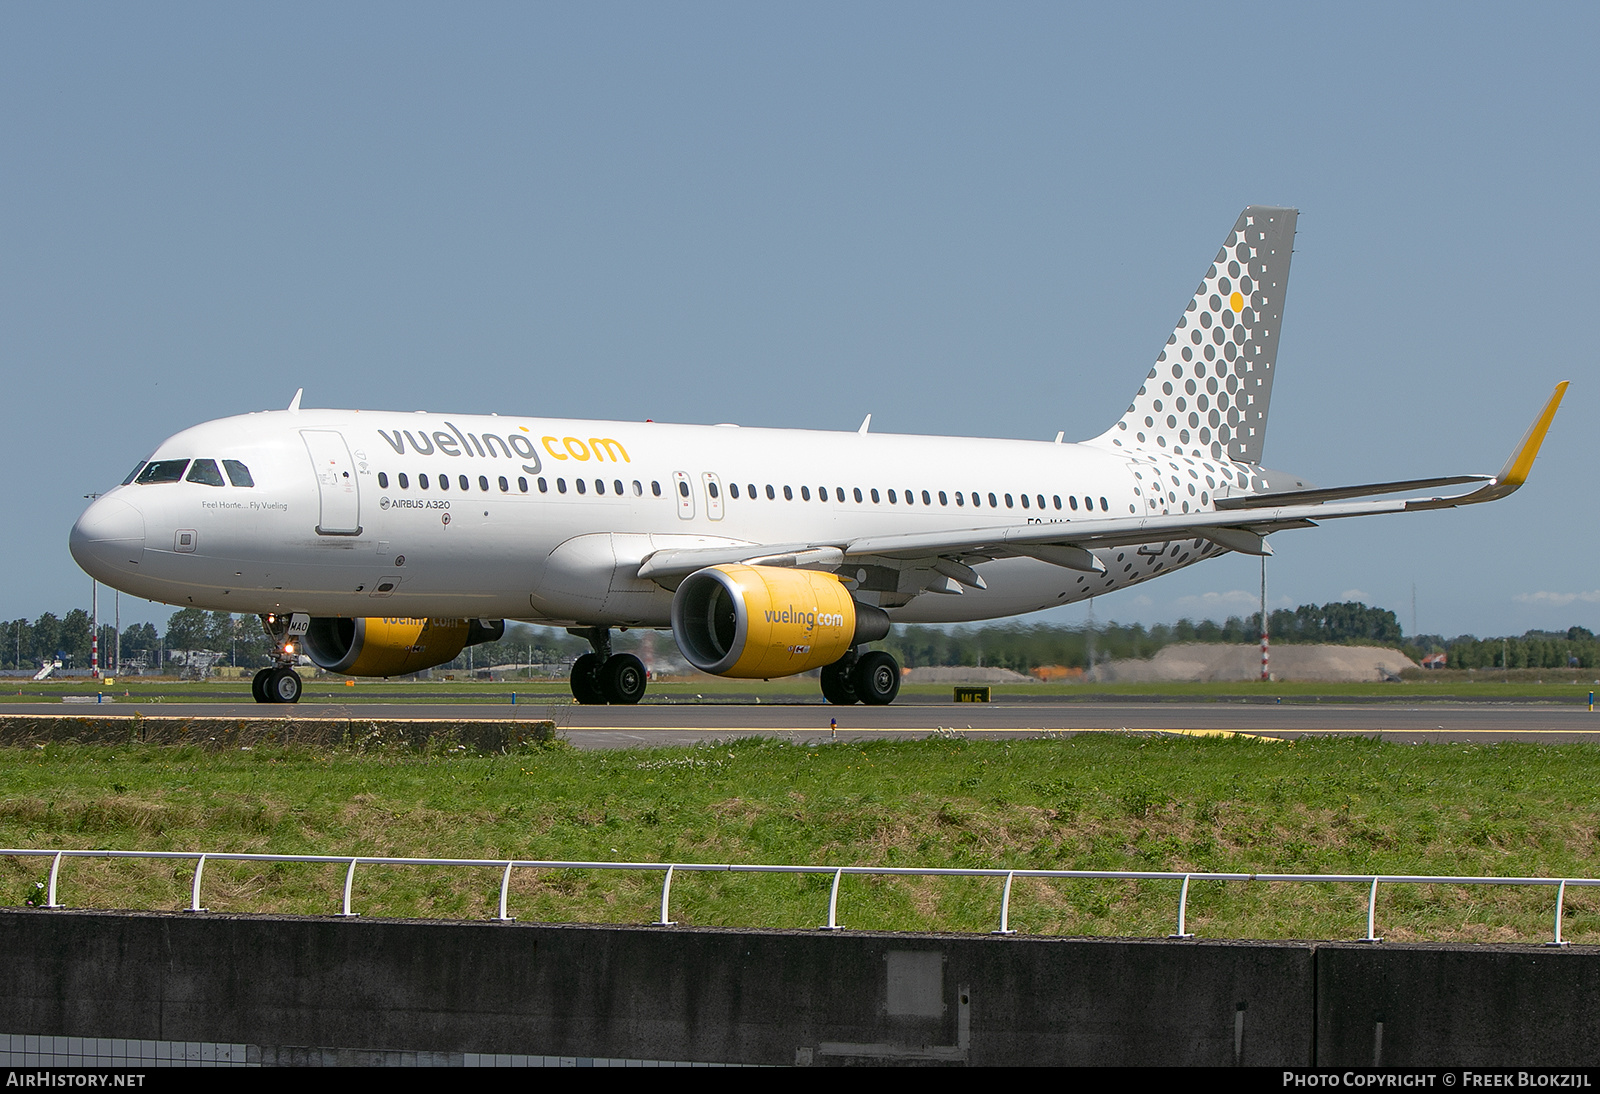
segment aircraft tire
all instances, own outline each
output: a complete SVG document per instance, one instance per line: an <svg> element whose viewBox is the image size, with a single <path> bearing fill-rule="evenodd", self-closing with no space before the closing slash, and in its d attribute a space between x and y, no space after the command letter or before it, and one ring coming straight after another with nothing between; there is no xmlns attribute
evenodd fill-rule
<svg viewBox="0 0 1600 1094"><path fill-rule="evenodd" d="M887 705L895 699L900 687L900 668L892 655L878 650L866 654L858 659L852 673L855 696L868 705Z"/></svg>
<svg viewBox="0 0 1600 1094"><path fill-rule="evenodd" d="M300 699L302 691L302 680L294 670L286 667L282 667L271 671L264 688L270 702L297 703Z"/></svg>
<svg viewBox="0 0 1600 1094"><path fill-rule="evenodd" d="M605 704L606 697L599 680L599 670L603 664L599 656L591 652L580 656L572 665L569 682L573 697L581 704L588 705Z"/></svg>
<svg viewBox="0 0 1600 1094"><path fill-rule="evenodd" d="M266 688L268 679L272 672L272 668L263 668L253 675L251 687L253 699L258 703L269 703L273 700L268 696Z"/></svg>
<svg viewBox="0 0 1600 1094"><path fill-rule="evenodd" d="M842 661L824 667L820 672L822 692L827 702L838 705L851 705L857 702L858 698L848 664Z"/></svg>
<svg viewBox="0 0 1600 1094"><path fill-rule="evenodd" d="M647 683L647 673L640 659L632 654L613 654L599 669L598 682L606 701L613 704L628 705L637 704L645 694Z"/></svg>

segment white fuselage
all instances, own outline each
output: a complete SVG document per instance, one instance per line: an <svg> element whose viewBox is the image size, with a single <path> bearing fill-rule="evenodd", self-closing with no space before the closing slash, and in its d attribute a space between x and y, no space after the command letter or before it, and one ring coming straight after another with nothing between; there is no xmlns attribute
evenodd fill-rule
<svg viewBox="0 0 1600 1094"><path fill-rule="evenodd" d="M87 571L109 585L149 599L213 610L329 616L442 616L519 619L538 623L667 626L672 590L636 576L641 561L657 550L725 545L812 543L871 536L1091 519L1210 511L1214 497L1251 491L1255 465L1081 444L626 422L325 410L259 412L201 424L165 440L142 467L169 461L233 461L246 467L252 486L187 481L128 482L94 501L73 530L72 551ZM954 622L1019 614L1108 593L1224 551L1213 543L1189 540L1096 550L1107 573L1087 573L1023 557L971 559L988 588L946 584L943 592L923 591L942 579L894 557L843 569L861 600L882 605L899 622Z"/></svg>

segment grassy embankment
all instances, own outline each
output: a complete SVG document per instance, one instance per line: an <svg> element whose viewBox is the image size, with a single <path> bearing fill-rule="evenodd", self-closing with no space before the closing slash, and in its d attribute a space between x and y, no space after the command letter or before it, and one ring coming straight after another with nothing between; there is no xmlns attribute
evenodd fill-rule
<svg viewBox="0 0 1600 1094"><path fill-rule="evenodd" d="M1290 742L1090 736L1008 742L936 739L808 747L751 740L691 749L579 752L559 745L503 755L270 751L207 753L195 748L58 746L0 750L0 846L153 849L464 857L1098 869L1600 876L1600 749L1588 746L1399 746L1351 738ZM1189 924L1201 937L1354 938L1364 931L1365 885L1194 884ZM1554 889L1397 886L1380 890L1379 931L1392 939L1539 941L1549 937ZM1173 930L1176 882L1018 881L1011 922L1025 933L1161 936ZM992 879L845 878L840 921L858 929L990 931L997 923L1001 881ZM673 916L685 924L811 928L824 920L830 877L678 874ZM524 920L647 923L655 917L661 874L522 870L513 876L511 911ZM366 867L356 872L355 907L369 915L483 918L493 915L500 870ZM208 863L203 900L214 912L337 912L343 867ZM61 899L75 907L175 909L187 905L192 864L68 860L62 868ZM48 859L0 859L0 901L17 906L36 893ZM1575 888L1567 893L1566 937L1600 944L1600 892Z"/></svg>

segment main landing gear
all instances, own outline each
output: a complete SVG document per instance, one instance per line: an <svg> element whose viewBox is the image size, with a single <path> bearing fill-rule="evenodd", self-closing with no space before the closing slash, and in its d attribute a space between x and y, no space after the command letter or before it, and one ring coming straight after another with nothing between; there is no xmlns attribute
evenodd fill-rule
<svg viewBox="0 0 1600 1094"><path fill-rule="evenodd" d="M647 673L641 660L632 654L615 654L611 652L609 629L602 627L580 629L574 628L570 632L590 642L593 652L581 655L573 664L570 676L570 685L573 696L581 705L609 704L627 705L638 704L647 688Z"/></svg>
<svg viewBox="0 0 1600 1094"><path fill-rule="evenodd" d="M860 652L853 648L845 657L821 670L821 689L828 702L839 705L850 705L859 702L869 705L887 705L896 698L900 685L900 667L892 655L881 651Z"/></svg>

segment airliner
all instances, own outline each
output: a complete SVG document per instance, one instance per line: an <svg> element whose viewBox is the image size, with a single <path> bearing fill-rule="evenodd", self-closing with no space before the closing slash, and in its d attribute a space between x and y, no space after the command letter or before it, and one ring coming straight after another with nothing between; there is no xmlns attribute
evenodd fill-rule
<svg viewBox="0 0 1600 1094"><path fill-rule="evenodd" d="M333 673L374 678L409 674L452 661L466 646L499 638L507 620L567 628L592 647L571 666L570 691L579 703L638 703L649 679L638 657L611 649L614 629L666 628L696 669L730 678L778 678L820 669L821 694L832 703L888 704L897 696L902 674L891 654L870 648L896 623L952 623L1012 616L1104 595L1229 552L1269 555L1268 534L1329 519L1445 508L1502 499L1524 483L1568 384L1561 382L1500 472L1321 488L1261 463L1298 210L1254 205L1240 214L1120 421L1083 443L905 435L841 432L481 415L309 409L298 391L287 408L214 420L174 434L84 512L70 533L71 554L93 578L133 595L186 607L259 615L279 654L252 682L258 703L297 702L300 656Z"/></svg>

